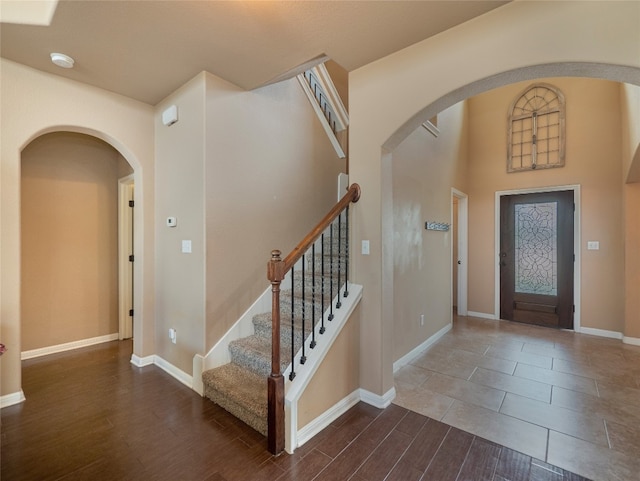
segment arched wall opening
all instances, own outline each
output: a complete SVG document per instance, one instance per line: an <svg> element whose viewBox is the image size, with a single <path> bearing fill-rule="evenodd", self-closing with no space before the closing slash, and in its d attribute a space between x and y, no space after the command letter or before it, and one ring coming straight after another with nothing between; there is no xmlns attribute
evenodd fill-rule
<svg viewBox="0 0 640 481"><path fill-rule="evenodd" d="M640 68L596 63L552 63L525 67L511 70L490 76L449 92L416 112L403 122L396 129L382 144L380 150L380 207L381 244L380 253L382 258L380 262L382 294L380 298L380 310L382 319L379 341L382 346L382 368L381 379L383 385L392 386L392 382L387 384L386 379L392 380L392 369L398 353L393 353L393 322L389 322L394 312L394 259L393 224L393 211L392 167L394 150L425 121L463 100L497 88L523 81L532 81L552 77L576 77L608 80L640 86ZM364 335L370 338L371 332Z"/></svg>
<svg viewBox="0 0 640 481"><path fill-rule="evenodd" d="M108 143L90 135L66 131L52 131L34 139L21 150L21 237L21 350L23 359L124 337L119 334L119 215L119 179L133 176L133 169L124 157Z"/></svg>
<svg viewBox="0 0 640 481"><path fill-rule="evenodd" d="M1 370L0 403L3 407L23 401L21 366L20 257L20 181L21 155L24 148L40 136L54 132L70 132L84 134L100 139L113 147L134 169L133 178L136 185L135 251L139 254L134 265L135 277L134 303L137 308L134 330L134 353L140 357L148 356L154 351L153 318L154 305L153 292L153 186L154 138L153 107L124 97L38 71L1 58L3 78L2 85L2 107L0 114L2 118L0 180L0 212L2 227L0 231L0 284L1 312L0 337L8 349L2 357Z"/></svg>

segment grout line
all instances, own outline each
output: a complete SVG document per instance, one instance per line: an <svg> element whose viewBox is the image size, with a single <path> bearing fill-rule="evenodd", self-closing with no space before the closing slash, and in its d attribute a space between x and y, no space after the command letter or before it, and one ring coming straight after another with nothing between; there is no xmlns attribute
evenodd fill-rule
<svg viewBox="0 0 640 481"><path fill-rule="evenodd" d="M477 436L473 435L473 439L471 444L470 444L467 452L465 455L465 457L460 465L458 473L454 481L457 481L460 477L460 475L463 471L464 466L467 460L468 459L474 444L475 444L477 439L478 439Z"/></svg>
<svg viewBox="0 0 640 481"><path fill-rule="evenodd" d="M445 411L438 421L443 422L443 420L451 409L456 400L455 398L451 398L452 400L451 402Z"/></svg>
<svg viewBox="0 0 640 481"><path fill-rule="evenodd" d="M453 426L449 425L449 429L448 429L446 434L445 435L442 439L438 447L435 451L433 456L424 470L423 473L419 479L419 481L426 480L425 475L431 465L436 458L439 452L447 437L453 428Z"/></svg>
<svg viewBox="0 0 640 481"><path fill-rule="evenodd" d="M547 437L545 455L545 459L544 461L548 463L549 455L550 434L551 431L548 427L547 429Z"/></svg>
<svg viewBox="0 0 640 481"><path fill-rule="evenodd" d="M497 411L498 413L502 413L500 412L506 398L507 393L505 390L503 397L503 398Z"/></svg>
<svg viewBox="0 0 640 481"><path fill-rule="evenodd" d="M605 433L606 435L609 448L609 449L613 449L612 446L608 430L607 423L606 419L603 418L603 421L605 429Z"/></svg>
<svg viewBox="0 0 640 481"><path fill-rule="evenodd" d="M470 382L471 377L474 375L478 368L478 366L475 366L473 371L472 372L468 377L466 380L466 381Z"/></svg>

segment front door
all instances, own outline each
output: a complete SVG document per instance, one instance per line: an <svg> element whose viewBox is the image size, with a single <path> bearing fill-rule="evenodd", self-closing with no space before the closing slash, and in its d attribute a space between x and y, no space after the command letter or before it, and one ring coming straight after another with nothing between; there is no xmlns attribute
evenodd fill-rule
<svg viewBox="0 0 640 481"><path fill-rule="evenodd" d="M500 315L501 319L572 330L574 307L573 299L574 247L574 191L558 191L541 193L502 196L500 208Z"/></svg>

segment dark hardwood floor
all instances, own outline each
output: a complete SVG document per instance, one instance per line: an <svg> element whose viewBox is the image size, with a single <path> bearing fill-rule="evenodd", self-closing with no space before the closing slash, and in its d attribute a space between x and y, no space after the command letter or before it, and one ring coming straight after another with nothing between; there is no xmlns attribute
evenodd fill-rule
<svg viewBox="0 0 640 481"><path fill-rule="evenodd" d="M395 405L382 411L360 402L292 455L285 454L275 458L266 451L266 439L211 402L202 398L155 366L137 368L130 364L131 342L118 341L23 362L23 388L27 399L25 403L3 409L1 419L1 479L6 481L33 480L201 480L212 481L259 480L341 480L369 481L378 480L537 481L584 480L577 476Z"/></svg>

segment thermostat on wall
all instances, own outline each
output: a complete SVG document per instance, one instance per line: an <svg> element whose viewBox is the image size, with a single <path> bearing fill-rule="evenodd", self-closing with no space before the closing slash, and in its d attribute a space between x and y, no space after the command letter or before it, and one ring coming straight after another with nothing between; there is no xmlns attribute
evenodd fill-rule
<svg viewBox="0 0 640 481"><path fill-rule="evenodd" d="M177 226L177 218L175 217L167 217L166 221L166 225L169 227L173 227Z"/></svg>

